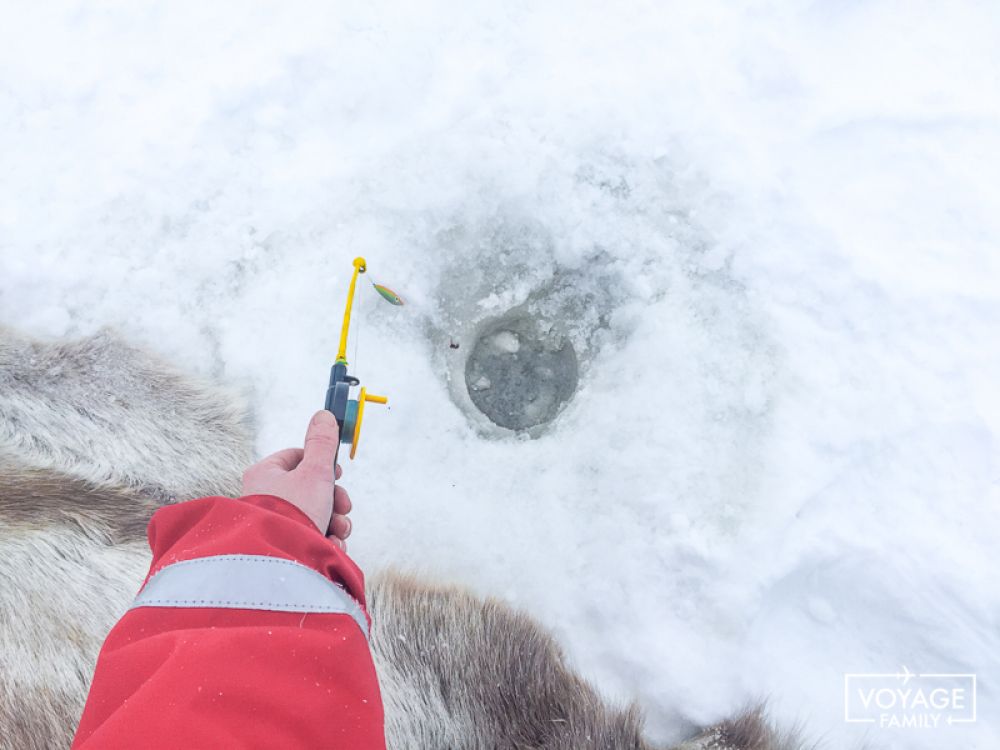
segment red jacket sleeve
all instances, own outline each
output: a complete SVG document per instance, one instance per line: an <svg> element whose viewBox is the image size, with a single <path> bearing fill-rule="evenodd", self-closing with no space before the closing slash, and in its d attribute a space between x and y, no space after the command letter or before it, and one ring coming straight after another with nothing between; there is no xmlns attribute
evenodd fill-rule
<svg viewBox="0 0 1000 750"><path fill-rule="evenodd" d="M270 495L239 498L210 497L161 508L148 525L153 558L150 573L134 605L114 627L102 647L87 702L72 746L76 750L123 748L259 748L379 750L385 749L382 705L369 645L362 573L347 556L317 532L311 521L292 504Z"/></svg>

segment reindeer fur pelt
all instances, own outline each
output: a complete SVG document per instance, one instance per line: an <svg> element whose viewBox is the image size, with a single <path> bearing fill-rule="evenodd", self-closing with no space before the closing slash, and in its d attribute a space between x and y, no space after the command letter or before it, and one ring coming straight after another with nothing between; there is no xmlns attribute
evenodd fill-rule
<svg viewBox="0 0 1000 750"><path fill-rule="evenodd" d="M161 504L207 495L239 493L241 471L252 462L252 432L245 405L230 391L185 375L108 331L74 341L41 342L0 326L0 749L49 750L68 746L80 714L101 641L135 595L149 565L144 530L151 513ZM368 597L373 620L372 645L385 703L387 744L390 750L652 750L642 733L642 718L638 708L611 706L570 667L553 638L529 616L495 600L480 598L460 589L421 581L395 571L370 576ZM677 750L801 750L797 739L777 734L758 708L704 731Z"/></svg>

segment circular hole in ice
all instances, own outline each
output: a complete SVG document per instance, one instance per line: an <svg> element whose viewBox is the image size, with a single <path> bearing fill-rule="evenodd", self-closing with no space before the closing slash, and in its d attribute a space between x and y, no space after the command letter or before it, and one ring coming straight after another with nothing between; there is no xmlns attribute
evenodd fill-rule
<svg viewBox="0 0 1000 750"><path fill-rule="evenodd" d="M513 430L525 430L551 421L575 392L578 384L578 363L576 353L570 341L552 323L519 312L494 321L482 329L466 362L465 379L469 395L474 405L495 424Z"/></svg>

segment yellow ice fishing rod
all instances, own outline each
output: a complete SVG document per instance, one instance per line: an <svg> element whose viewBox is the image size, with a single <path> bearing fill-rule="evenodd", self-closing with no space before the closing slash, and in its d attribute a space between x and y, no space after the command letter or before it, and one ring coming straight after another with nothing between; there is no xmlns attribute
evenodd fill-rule
<svg viewBox="0 0 1000 750"><path fill-rule="evenodd" d="M356 399L350 398L350 387L361 385L359 379L348 374L346 354L348 334L356 283L359 275L366 272L366 260L359 256L353 262L354 269L349 287L337 357L331 371L325 406L337 418L340 428L340 443L351 445L350 458L354 459L359 441L365 402L387 404L387 397L369 394L363 386Z"/></svg>

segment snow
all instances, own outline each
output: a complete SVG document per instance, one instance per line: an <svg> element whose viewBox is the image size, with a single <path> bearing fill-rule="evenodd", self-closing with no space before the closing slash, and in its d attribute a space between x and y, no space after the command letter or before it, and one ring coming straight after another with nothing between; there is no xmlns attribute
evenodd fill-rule
<svg viewBox="0 0 1000 750"><path fill-rule="evenodd" d="M364 254L373 279L396 290L408 304L395 309L359 287L356 373L391 405L368 409L359 458L345 473L356 507L351 550L367 569L390 563L466 584L526 608L555 629L574 661L611 696L641 702L653 736L666 742L764 695L776 717L835 747L986 749L1000 746L1000 587L997 583L1000 271L999 6L971 0L927 2L469 3L458 2L86 3L51 1L10 7L0 36L0 320L40 335L79 335L112 324L186 368L251 390L263 454L296 442L324 394L352 258ZM498 438L458 409L446 373L449 339L567 273L576 281L558 311L600 312L603 323L584 345L580 390L549 431L537 439ZM936 729L889 730L844 723L844 673L897 671L903 665L916 672L977 673L979 722Z"/></svg>

